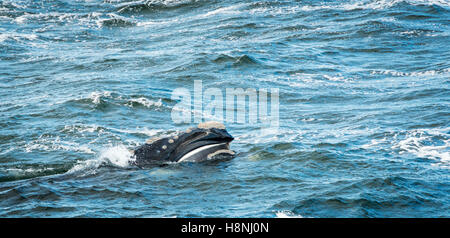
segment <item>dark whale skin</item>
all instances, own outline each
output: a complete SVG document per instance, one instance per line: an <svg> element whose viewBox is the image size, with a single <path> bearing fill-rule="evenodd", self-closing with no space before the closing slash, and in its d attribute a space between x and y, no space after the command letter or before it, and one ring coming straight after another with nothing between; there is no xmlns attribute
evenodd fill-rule
<svg viewBox="0 0 450 238"><path fill-rule="evenodd" d="M177 162L185 155L191 151L203 146L208 145L221 144L226 143L228 149L228 143L234 139L225 129L213 128L203 129L205 128L192 128L176 136L167 137L156 140L150 143L146 143L138 147L134 151L134 155L135 159L133 163L139 167L144 167L142 166L172 162ZM217 148L223 149L223 146L218 146Z"/></svg>

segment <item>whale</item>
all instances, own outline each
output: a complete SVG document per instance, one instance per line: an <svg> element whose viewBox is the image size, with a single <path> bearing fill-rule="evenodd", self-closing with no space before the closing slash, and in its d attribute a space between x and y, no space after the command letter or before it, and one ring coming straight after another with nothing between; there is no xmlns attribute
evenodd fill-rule
<svg viewBox="0 0 450 238"><path fill-rule="evenodd" d="M197 127L189 128L182 132L178 132L173 135L164 137L156 137L148 140L143 144L131 151L134 158L134 164L140 167L162 163L175 162L200 162L209 160L224 159L228 159L234 157L235 151L230 150L230 143L234 138L227 131L223 123L211 121L198 124Z"/></svg>

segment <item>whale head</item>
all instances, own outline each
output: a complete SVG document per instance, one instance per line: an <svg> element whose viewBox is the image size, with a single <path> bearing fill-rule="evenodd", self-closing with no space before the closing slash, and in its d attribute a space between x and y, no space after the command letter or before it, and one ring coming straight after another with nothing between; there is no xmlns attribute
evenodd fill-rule
<svg viewBox="0 0 450 238"><path fill-rule="evenodd" d="M221 157L232 157L235 153L229 149L229 144L234 138L227 132L225 127L222 123L214 122L199 123L198 126L194 128L190 128L183 132L176 135L162 138L152 138L145 143L134 150L135 161L136 165L141 166L162 162L183 162L187 161L192 162L198 162Z"/></svg>

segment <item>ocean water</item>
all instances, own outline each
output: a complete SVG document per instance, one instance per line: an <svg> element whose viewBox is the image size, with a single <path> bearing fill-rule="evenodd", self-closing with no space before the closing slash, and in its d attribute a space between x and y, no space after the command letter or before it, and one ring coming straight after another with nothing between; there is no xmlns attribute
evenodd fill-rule
<svg viewBox="0 0 450 238"><path fill-rule="evenodd" d="M0 217L450 217L450 2L445 0L290 1L118 0L0 0ZM226 122L227 130L236 138L231 146L238 154L233 160L202 163L181 163L141 169L130 166L130 150L150 138L186 129L196 123L175 124L171 119L172 108L177 102L171 99L172 90L179 87L192 88L195 80L201 80L204 88L279 88L279 129L261 132L255 124Z"/></svg>

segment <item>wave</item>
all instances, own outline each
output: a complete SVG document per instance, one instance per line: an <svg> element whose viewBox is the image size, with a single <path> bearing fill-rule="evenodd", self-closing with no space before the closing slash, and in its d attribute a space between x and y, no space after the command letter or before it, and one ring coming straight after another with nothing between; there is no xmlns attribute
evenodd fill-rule
<svg viewBox="0 0 450 238"><path fill-rule="evenodd" d="M104 127L99 126L95 125L90 125L76 124L74 125L66 125L60 132L62 133L79 134L77 133L82 134L86 132L91 133L100 133L98 134L105 132L106 128Z"/></svg>
<svg viewBox="0 0 450 238"><path fill-rule="evenodd" d="M233 64L233 66L239 67L240 66L256 65L260 63L254 58L245 54L240 56L234 57L224 54L222 54L213 60L214 63L225 63L229 62Z"/></svg>
<svg viewBox="0 0 450 238"><path fill-rule="evenodd" d="M388 9L397 6L401 4L406 4L416 6L424 5L427 6L431 6L450 7L450 3L448 1L438 0L371 0L369 1L356 1L352 3L343 3L327 5L326 4L309 6L305 6L299 7L300 10L305 11L314 11L327 9L336 10L344 10L348 11L369 9L373 10L377 10Z"/></svg>
<svg viewBox="0 0 450 238"><path fill-rule="evenodd" d="M308 14L312 12L333 11L346 11L369 10L377 10L375 11L390 9L407 6L425 7L425 11L432 13L436 13L435 7L446 9L450 7L450 2L443 0L367 0L365 1L345 1L315 2L298 5L289 5L289 3L275 2L261 2L250 4L247 8L247 12L252 15L270 15L274 16L285 15ZM237 10L220 9L226 13L228 12L233 13ZM420 17L425 17L421 15Z"/></svg>
<svg viewBox="0 0 450 238"><path fill-rule="evenodd" d="M163 104L161 97L156 100L152 100L146 97L138 95L127 96L118 94L110 91L94 91L87 96L81 97L77 99L71 99L64 101L58 103L61 104L71 104L75 106L82 106L84 105L89 106L93 106L97 108L102 108L113 105L124 106L128 107L135 108L143 107L151 109L156 109L165 107L168 105Z"/></svg>
<svg viewBox="0 0 450 238"><path fill-rule="evenodd" d="M134 107L138 105L141 105L148 108L156 107L160 107L163 105L162 102L161 98L156 101L150 100L144 97L138 97L140 98L135 98L129 99L129 102L125 104L131 106L129 107Z"/></svg>
<svg viewBox="0 0 450 238"><path fill-rule="evenodd" d="M171 10L180 8L185 7L195 7L199 1L195 0L147 0L143 1L138 1L129 3L125 3L120 5L115 8L118 13L145 13L158 11L163 10Z"/></svg>
<svg viewBox="0 0 450 238"><path fill-rule="evenodd" d="M100 104L103 97L104 98L111 98L111 92L109 91L105 91L103 92L92 92L90 96L89 97L92 101L92 103L96 104Z"/></svg>
<svg viewBox="0 0 450 238"><path fill-rule="evenodd" d="M105 19L102 19L98 20L98 25L102 27L122 27L133 26L137 25L137 22L131 19L111 13L106 15L109 16Z"/></svg>
<svg viewBox="0 0 450 238"><path fill-rule="evenodd" d="M0 167L0 182L14 181L19 180L29 179L39 177L61 174L67 172L73 165L69 163L65 164L51 164L45 163L47 164L22 164L5 167Z"/></svg>
<svg viewBox="0 0 450 238"><path fill-rule="evenodd" d="M231 15L235 15L240 13L242 12L237 9L243 5L232 5L234 6L222 7L221 7L211 11L210 11L200 16L203 17L209 17L217 15L225 15L223 14Z"/></svg>
<svg viewBox="0 0 450 238"><path fill-rule="evenodd" d="M132 19L112 13L93 12L87 13L74 13L60 12L38 13L31 13L25 12L24 14L17 16L13 17L7 17L15 23L20 24L26 24L38 22L42 22L44 25L48 25L50 23L55 23L63 25L76 24L85 26L90 27L123 27L133 26L138 25L136 21ZM44 31L48 30L48 27L44 27L39 30Z"/></svg>
<svg viewBox="0 0 450 238"><path fill-rule="evenodd" d="M59 12L41 13L29 13L25 12L24 14L19 16L15 18L14 19L15 22L21 24L25 24L25 23L41 21L47 23L66 23L71 22L85 18L92 18L101 15L101 13L97 13L95 12L90 14L70 13Z"/></svg>

